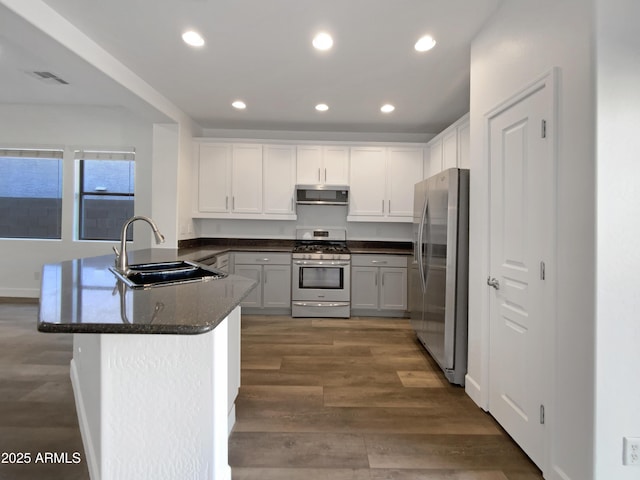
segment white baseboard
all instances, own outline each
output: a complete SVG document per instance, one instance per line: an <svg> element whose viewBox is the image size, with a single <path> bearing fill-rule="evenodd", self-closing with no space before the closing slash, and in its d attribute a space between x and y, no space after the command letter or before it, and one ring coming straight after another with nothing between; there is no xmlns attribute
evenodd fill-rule
<svg viewBox="0 0 640 480"><path fill-rule="evenodd" d="M0 288L0 297L15 298L39 298L40 294L40 289L26 288L5 288Z"/></svg>
<svg viewBox="0 0 640 480"><path fill-rule="evenodd" d="M563 480L571 480L571 479L561 468L556 465L552 468L553 475L550 480L556 479Z"/></svg>
<svg viewBox="0 0 640 480"><path fill-rule="evenodd" d="M97 458L94 446L91 437L84 403L79 385L79 380L76 366L74 360L71 360L70 374L73 390L78 418L81 435L85 452L85 456L88 467L89 475L91 480L100 480L100 472L97 463Z"/></svg>
<svg viewBox="0 0 640 480"><path fill-rule="evenodd" d="M482 393L481 389L480 384L473 379L468 373L465 377L465 391L470 398L481 408L486 411L488 411L488 405L483 404L485 403L482 397Z"/></svg>
<svg viewBox="0 0 640 480"><path fill-rule="evenodd" d="M236 410L235 403L234 403L229 411L228 416L228 435L230 436L236 420Z"/></svg>

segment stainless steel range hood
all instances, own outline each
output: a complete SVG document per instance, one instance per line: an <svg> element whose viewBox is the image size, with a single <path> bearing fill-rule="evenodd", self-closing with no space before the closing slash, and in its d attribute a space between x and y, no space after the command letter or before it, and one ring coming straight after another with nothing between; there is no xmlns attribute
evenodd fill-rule
<svg viewBox="0 0 640 480"><path fill-rule="evenodd" d="M300 205L335 205L348 206L349 194L349 186L343 185L331 185L318 184L314 185L296 185L296 203Z"/></svg>

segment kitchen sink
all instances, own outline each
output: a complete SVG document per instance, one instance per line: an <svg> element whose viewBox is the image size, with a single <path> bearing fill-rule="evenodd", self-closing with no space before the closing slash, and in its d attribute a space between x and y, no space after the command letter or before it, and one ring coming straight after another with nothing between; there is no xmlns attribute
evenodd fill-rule
<svg viewBox="0 0 640 480"><path fill-rule="evenodd" d="M189 283L202 282L224 278L228 275L216 269L193 262L187 261L173 261L169 262L159 262L129 265L129 273L125 275L114 267L108 269L129 287L135 289L145 289L163 286L179 285Z"/></svg>

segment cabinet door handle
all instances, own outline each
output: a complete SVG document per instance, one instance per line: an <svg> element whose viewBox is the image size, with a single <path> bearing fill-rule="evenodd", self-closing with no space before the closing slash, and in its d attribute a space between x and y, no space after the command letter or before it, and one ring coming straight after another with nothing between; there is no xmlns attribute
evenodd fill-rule
<svg viewBox="0 0 640 480"><path fill-rule="evenodd" d="M381 276L381 286L384 286L384 274L382 271Z"/></svg>
<svg viewBox="0 0 640 480"><path fill-rule="evenodd" d="M228 210L228 194L225 198L225 210Z"/></svg>
<svg viewBox="0 0 640 480"><path fill-rule="evenodd" d="M259 261L267 262L271 260L270 259L265 257L265 258L260 259Z"/></svg>
<svg viewBox="0 0 640 480"><path fill-rule="evenodd" d="M383 199L382 201L382 213L384 213L384 203L385 203Z"/></svg>
<svg viewBox="0 0 640 480"><path fill-rule="evenodd" d="M324 171L324 180L326 184L327 178L327 169L325 166Z"/></svg>
<svg viewBox="0 0 640 480"><path fill-rule="evenodd" d="M374 279L374 285L377 286L378 284L378 273L376 272L374 277L375 281Z"/></svg>
<svg viewBox="0 0 640 480"><path fill-rule="evenodd" d="M320 183L321 179L321 170L322 169L318 168L318 180Z"/></svg>
<svg viewBox="0 0 640 480"><path fill-rule="evenodd" d="M374 264L387 264L387 261L385 260L372 260L371 263Z"/></svg>
<svg viewBox="0 0 640 480"><path fill-rule="evenodd" d="M388 213L392 212L391 211L391 202L392 201L388 200Z"/></svg>
<svg viewBox="0 0 640 480"><path fill-rule="evenodd" d="M291 210L293 213L294 207L294 201L292 196L291 201Z"/></svg>
<svg viewBox="0 0 640 480"><path fill-rule="evenodd" d="M235 196L232 196L232 210L235 210Z"/></svg>

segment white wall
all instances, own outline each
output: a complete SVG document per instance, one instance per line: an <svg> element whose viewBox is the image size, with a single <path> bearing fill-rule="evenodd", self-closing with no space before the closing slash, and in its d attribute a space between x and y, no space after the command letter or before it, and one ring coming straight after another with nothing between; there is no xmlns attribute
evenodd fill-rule
<svg viewBox="0 0 640 480"><path fill-rule="evenodd" d="M640 235L640 163L637 158L640 147L640 40L638 36L638 20L640 16L640 3L635 0L597 0L597 107L598 111L597 132L597 225L597 276L596 371L597 384L596 397L596 479L628 480L640 478L640 466L622 466L622 437L640 437L640 301L640 251L638 247Z"/></svg>
<svg viewBox="0 0 640 480"><path fill-rule="evenodd" d="M595 275L595 206L594 95L592 52L592 2L588 0L543 0L527 1L505 1L474 40L471 52L471 178L469 360L467 391L482 408L488 407L488 290L486 286L488 271L488 163L486 153L485 114L535 79L557 66L559 70L557 139L557 264L547 266L555 272L557 283L557 321L554 352L540 352L541 356L555 355L554 384L556 395L547 406L548 427L551 431L551 449L545 479L586 480L593 478L594 413Z"/></svg>
<svg viewBox="0 0 640 480"><path fill-rule="evenodd" d="M191 121L184 118L179 123L179 156L177 168L178 168L178 215L177 236L179 240L193 238L195 237L195 225L192 217L194 209L194 196L192 193L195 188L193 184L194 170L197 168L194 155L193 138L201 134L201 129Z"/></svg>
<svg viewBox="0 0 640 480"><path fill-rule="evenodd" d="M0 296L19 297L35 297L39 295L40 273L43 263L54 263L65 260L109 253L114 242L91 242L74 240L74 194L75 172L73 154L73 146L131 146L136 148L136 214L151 215L151 126L148 122L140 121L121 108L44 106L28 105L0 105L0 145L12 147L49 146L68 147L63 162L63 213L62 240L0 239L0 273ZM135 248L143 248L149 245L151 234L135 234Z"/></svg>

